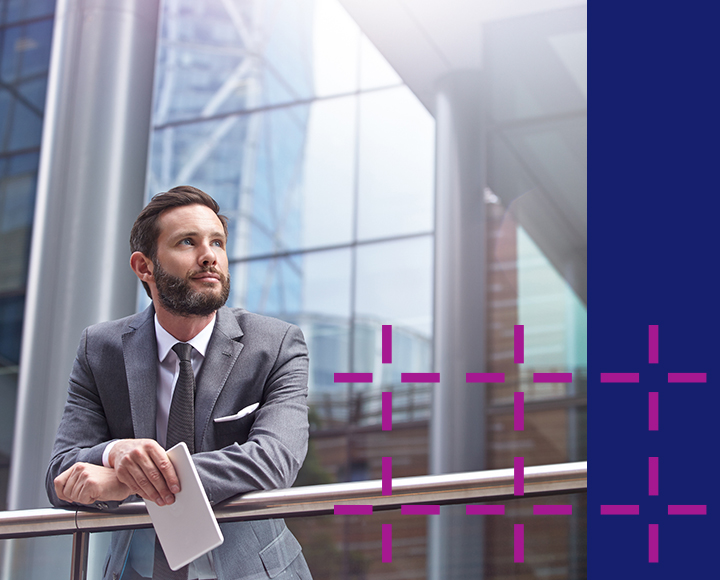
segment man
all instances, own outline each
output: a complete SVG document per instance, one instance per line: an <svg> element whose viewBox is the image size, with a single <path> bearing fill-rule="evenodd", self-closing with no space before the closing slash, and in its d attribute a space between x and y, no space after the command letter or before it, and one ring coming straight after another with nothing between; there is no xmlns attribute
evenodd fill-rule
<svg viewBox="0 0 720 580"><path fill-rule="evenodd" d="M83 504L105 510L135 494L161 505L172 504L180 484L164 449L186 440L211 505L252 490L289 487L294 481L307 451L307 349L300 329L285 322L226 307L230 283L226 250L227 223L216 202L202 190L182 185L154 197L137 218L131 233L131 266L153 302L144 312L123 319L94 325L84 330L70 378L68 396L45 482L50 500L56 507ZM115 532L103 575L106 579L162 577L236 579L311 578L299 545L281 519L223 524L224 544L173 576L156 541L144 530Z"/></svg>

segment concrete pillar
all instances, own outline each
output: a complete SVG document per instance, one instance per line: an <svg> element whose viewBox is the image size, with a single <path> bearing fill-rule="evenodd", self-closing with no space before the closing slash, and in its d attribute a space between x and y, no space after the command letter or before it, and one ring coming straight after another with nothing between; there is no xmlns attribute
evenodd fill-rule
<svg viewBox="0 0 720 580"><path fill-rule="evenodd" d="M435 281L435 366L440 373L441 383L436 387L430 423L430 473L437 474L481 470L485 468L486 421L485 416L485 385L465 383L466 372L486 372L486 253L484 192L486 172L482 77L478 71L456 71L445 77L439 84L436 101L436 181ZM465 516L464 506L442 508L440 517L430 517L428 577L433 580L479 579L483 572L483 520L481 516Z"/></svg>
<svg viewBox="0 0 720 580"><path fill-rule="evenodd" d="M160 0L58 0L55 16L26 301L15 430L8 499L10 510L49 506L44 488L45 472L66 396L68 378L82 329L91 324L132 314L136 307L136 279L129 267L129 230L143 205L152 102L152 91ZM26 577L49 578L64 574L56 564L43 573L31 565L35 561L53 560L29 549L6 558L4 569L14 578Z"/></svg>

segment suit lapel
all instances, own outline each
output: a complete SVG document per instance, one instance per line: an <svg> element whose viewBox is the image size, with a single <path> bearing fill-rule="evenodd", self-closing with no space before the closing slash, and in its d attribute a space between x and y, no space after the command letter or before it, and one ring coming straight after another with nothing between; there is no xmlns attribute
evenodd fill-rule
<svg viewBox="0 0 720 580"><path fill-rule="evenodd" d="M123 350L134 433L135 438L147 438L156 439L157 380L158 374L158 364L157 343L153 320L154 310L151 306L143 312L137 315L129 324L130 330L122 336Z"/></svg>
<svg viewBox="0 0 720 580"><path fill-rule="evenodd" d="M195 404L195 440L196 450L202 450L202 442L215 404L227 381L231 371L243 347L239 340L243 333L232 311L225 306L218 310L216 324L210 339L203 364L196 380L197 386Z"/></svg>

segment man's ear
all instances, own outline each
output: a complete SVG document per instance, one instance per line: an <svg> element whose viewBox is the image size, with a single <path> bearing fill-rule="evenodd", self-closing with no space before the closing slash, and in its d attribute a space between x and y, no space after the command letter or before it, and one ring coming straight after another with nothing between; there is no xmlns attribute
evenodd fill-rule
<svg viewBox="0 0 720 580"><path fill-rule="evenodd" d="M154 266L153 261L139 251L135 251L130 258L130 266L140 280L144 282L154 282L153 272Z"/></svg>

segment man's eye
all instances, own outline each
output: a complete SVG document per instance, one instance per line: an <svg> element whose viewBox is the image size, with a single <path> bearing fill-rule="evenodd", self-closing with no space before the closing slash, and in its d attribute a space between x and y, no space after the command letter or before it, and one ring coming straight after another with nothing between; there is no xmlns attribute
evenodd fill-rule
<svg viewBox="0 0 720 580"><path fill-rule="evenodd" d="M213 242L213 246L214 245L218 247L224 247L224 243L222 242L223 241L217 240Z"/></svg>
<svg viewBox="0 0 720 580"><path fill-rule="evenodd" d="M188 238L181 240L180 244L191 245L192 245L192 240L191 240Z"/></svg>

